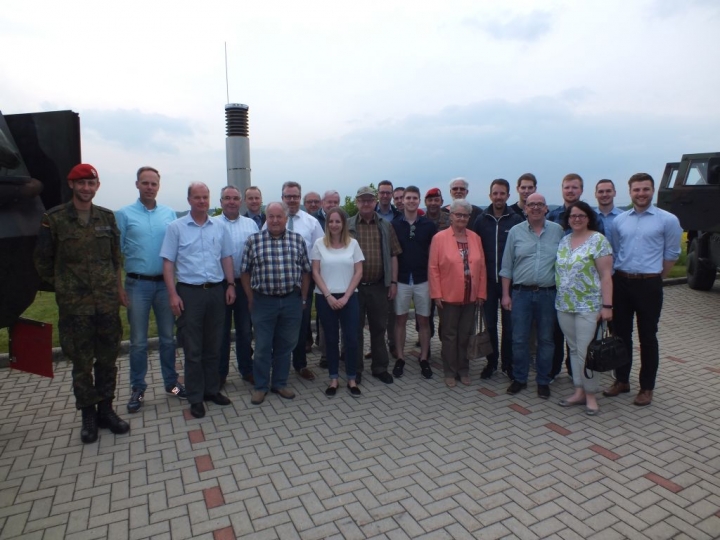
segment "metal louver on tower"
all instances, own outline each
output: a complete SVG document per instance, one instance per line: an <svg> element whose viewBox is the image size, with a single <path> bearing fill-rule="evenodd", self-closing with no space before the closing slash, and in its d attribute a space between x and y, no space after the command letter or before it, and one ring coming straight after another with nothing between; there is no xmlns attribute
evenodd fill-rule
<svg viewBox="0 0 720 540"><path fill-rule="evenodd" d="M242 195L251 184L251 175L249 145L249 125L248 116L249 108L246 104L230 103L225 106L226 122L226 147L227 177L228 185L236 186ZM245 211L244 200L242 211Z"/></svg>

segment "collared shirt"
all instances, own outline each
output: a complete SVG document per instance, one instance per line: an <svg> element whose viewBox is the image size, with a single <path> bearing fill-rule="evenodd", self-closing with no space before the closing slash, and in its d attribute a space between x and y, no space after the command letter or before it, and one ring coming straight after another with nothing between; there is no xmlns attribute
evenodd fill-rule
<svg viewBox="0 0 720 540"><path fill-rule="evenodd" d="M394 218L400 215L401 213L394 205L390 204L388 212L384 213L382 211L379 202L375 209L376 213L389 222L392 222Z"/></svg>
<svg viewBox="0 0 720 540"><path fill-rule="evenodd" d="M300 234L305 241L308 257L316 240L324 236L324 232L317 219L303 210L299 210L294 216L288 216L288 222L286 226L287 230ZM267 230L267 223L262 227Z"/></svg>
<svg viewBox="0 0 720 540"><path fill-rule="evenodd" d="M428 266L430 247L433 237L437 231L435 224L429 219L423 216L417 216L416 220L410 225L403 213L391 222L403 252L398 256L398 281L407 284L413 283L417 284L424 283L428 280Z"/></svg>
<svg viewBox="0 0 720 540"><path fill-rule="evenodd" d="M158 204L153 210L148 210L139 199L135 203L124 207L114 213L121 236L121 250L124 256L124 268L126 272L134 273L147 276L157 276L162 275L162 259L159 254L168 225L177 219L176 213L170 207Z"/></svg>
<svg viewBox="0 0 720 540"><path fill-rule="evenodd" d="M244 216L251 219L255 222L258 227L258 230L262 228L266 221L266 215L262 212L255 214L248 210Z"/></svg>
<svg viewBox="0 0 720 540"><path fill-rule="evenodd" d="M550 287L555 285L555 262L560 241L564 235L562 227L555 223L545 220L542 233L538 236L527 221L516 225L509 232L502 262L501 277L511 279L514 285L536 285L542 287Z"/></svg>
<svg viewBox="0 0 720 540"><path fill-rule="evenodd" d="M172 222L168 227L160 252L160 257L175 263L175 271L178 282L197 285L209 282L215 283L222 282L225 278L221 262L222 258L232 256L233 248L230 235L224 226L219 222L209 217L202 225L197 225L189 212L187 215Z"/></svg>
<svg viewBox="0 0 720 540"><path fill-rule="evenodd" d="M356 232L356 238L365 257L363 264L363 273L362 282L369 283L381 281L384 277L381 236L377 220L381 218L378 214L374 214L368 223L361 216L357 215ZM392 226L390 226L390 236L391 241L390 250L391 256L396 256L402 252L402 249Z"/></svg>
<svg viewBox="0 0 720 540"><path fill-rule="evenodd" d="M663 269L663 261L674 261L678 259L681 251L681 241L682 229L676 216L652 205L642 212L637 212L634 208L623 213L616 217L613 223L610 240L615 256L614 269L630 273L661 273Z"/></svg>
<svg viewBox="0 0 720 540"><path fill-rule="evenodd" d="M224 225L227 229L231 238L233 251L232 255L233 259L234 277L239 278L241 272L240 267L241 267L242 255L247 238L251 235L259 231L257 224L252 219L241 216L234 220L230 220L223 214L214 218Z"/></svg>
<svg viewBox="0 0 720 540"><path fill-rule="evenodd" d="M599 221L602 222L605 232L605 236L609 239L611 233L612 225L616 217L623 213L624 211L614 206L613 207L608 214L604 214L599 208L600 207L594 209L597 215Z"/></svg>
<svg viewBox="0 0 720 540"><path fill-rule="evenodd" d="M303 237L298 233L287 230L278 238L274 238L266 228L259 232L249 236L244 248L241 267L241 272L250 274L250 284L252 290L262 294L277 296L288 294L296 287L301 287L303 273L311 273L311 268L306 247Z"/></svg>

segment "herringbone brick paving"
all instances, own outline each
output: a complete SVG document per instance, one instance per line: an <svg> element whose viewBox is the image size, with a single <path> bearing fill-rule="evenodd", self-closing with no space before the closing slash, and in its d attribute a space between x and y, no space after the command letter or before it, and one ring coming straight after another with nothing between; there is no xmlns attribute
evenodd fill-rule
<svg viewBox="0 0 720 540"><path fill-rule="evenodd" d="M508 380L497 374L489 381L478 380L483 363L472 364L472 386L446 389L438 369L439 343L432 342L436 376L428 382L420 377L417 363L408 362L405 376L389 387L368 376L362 383L363 396L357 400L342 391L333 400L324 397L325 375L312 383L290 376L298 398L289 402L271 394L259 408L250 405L249 386L233 371L226 388L233 406L209 405L208 415L199 421L184 414L187 404L165 394L154 355L145 406L134 416L124 412L129 393L127 357L121 357L117 408L131 423L131 433L120 437L102 430L98 444L81 445L68 365L61 361L52 380L8 370L0 370L0 538L215 539L245 538L320 539L406 538L707 539L720 538L720 417L718 397L720 383L720 284L704 294L681 286L667 287L660 329L661 367L653 405L644 409L632 406L633 393L614 399L600 398L601 415L588 418L581 407L562 409L556 399L571 392L571 381L564 375L553 384L551 401L537 399L533 383L516 397L505 394ZM417 335L409 329L408 352ZM631 384L637 390L636 371Z"/></svg>

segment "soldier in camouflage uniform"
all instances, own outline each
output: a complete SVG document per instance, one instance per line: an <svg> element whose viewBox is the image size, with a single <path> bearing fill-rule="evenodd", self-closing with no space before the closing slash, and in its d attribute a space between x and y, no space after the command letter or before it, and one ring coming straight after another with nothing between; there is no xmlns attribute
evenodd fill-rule
<svg viewBox="0 0 720 540"><path fill-rule="evenodd" d="M121 279L120 238L113 211L91 204L100 183L95 168L84 163L73 167L68 176L68 184L73 193L71 202L55 207L44 214L35 252L35 264L41 278L55 288L59 314L58 326L63 354L73 362L73 387L77 408L82 411L82 425L81 438L84 444L97 441L98 427L107 428L117 434L128 433L129 425L118 417L112 407L116 383L117 368L116 363L122 331L119 313L120 302L125 303Z"/></svg>

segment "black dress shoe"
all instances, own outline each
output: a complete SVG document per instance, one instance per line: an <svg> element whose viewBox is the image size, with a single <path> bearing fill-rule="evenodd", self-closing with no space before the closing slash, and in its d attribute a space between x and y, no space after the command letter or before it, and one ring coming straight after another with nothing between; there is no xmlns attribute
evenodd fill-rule
<svg viewBox="0 0 720 540"><path fill-rule="evenodd" d="M231 400L225 396L220 393L213 395L205 395L204 398L205 401L209 401L222 406L231 404Z"/></svg>
<svg viewBox="0 0 720 540"><path fill-rule="evenodd" d="M428 360L421 360L420 363L421 372L422 376L426 379L428 379L432 378L433 374L433 373Z"/></svg>
<svg viewBox="0 0 720 540"><path fill-rule="evenodd" d="M537 387L537 391L538 397L539 397L543 399L548 399L550 396L550 390L549 385L538 385Z"/></svg>
<svg viewBox="0 0 720 540"><path fill-rule="evenodd" d="M514 380L511 384L506 391L507 394L516 394L518 393L522 390L527 388L527 383L521 383L517 381Z"/></svg>
<svg viewBox="0 0 720 540"><path fill-rule="evenodd" d="M393 377L386 371L381 373L372 375L373 377L378 379L382 382L386 384L392 384L393 382ZM356 378L356 385L357 383L357 376Z"/></svg>
<svg viewBox="0 0 720 540"><path fill-rule="evenodd" d="M190 409L191 415L196 418L203 418L205 415L205 410L204 405L202 402L198 403L191 404Z"/></svg>
<svg viewBox="0 0 720 540"><path fill-rule="evenodd" d="M403 377L405 361L402 359L398 359L395 364L393 371L393 376L399 378Z"/></svg>
<svg viewBox="0 0 720 540"><path fill-rule="evenodd" d="M356 397L356 398L361 396L361 392L359 388L356 386L352 386L348 383L347 387L352 397Z"/></svg>
<svg viewBox="0 0 720 540"><path fill-rule="evenodd" d="M337 391L337 386L328 386L328 387L325 391L326 396L331 397L335 396Z"/></svg>
<svg viewBox="0 0 720 540"><path fill-rule="evenodd" d="M485 380L490 379L496 370L496 369L489 365L487 365L482 371L480 375L480 378Z"/></svg>

